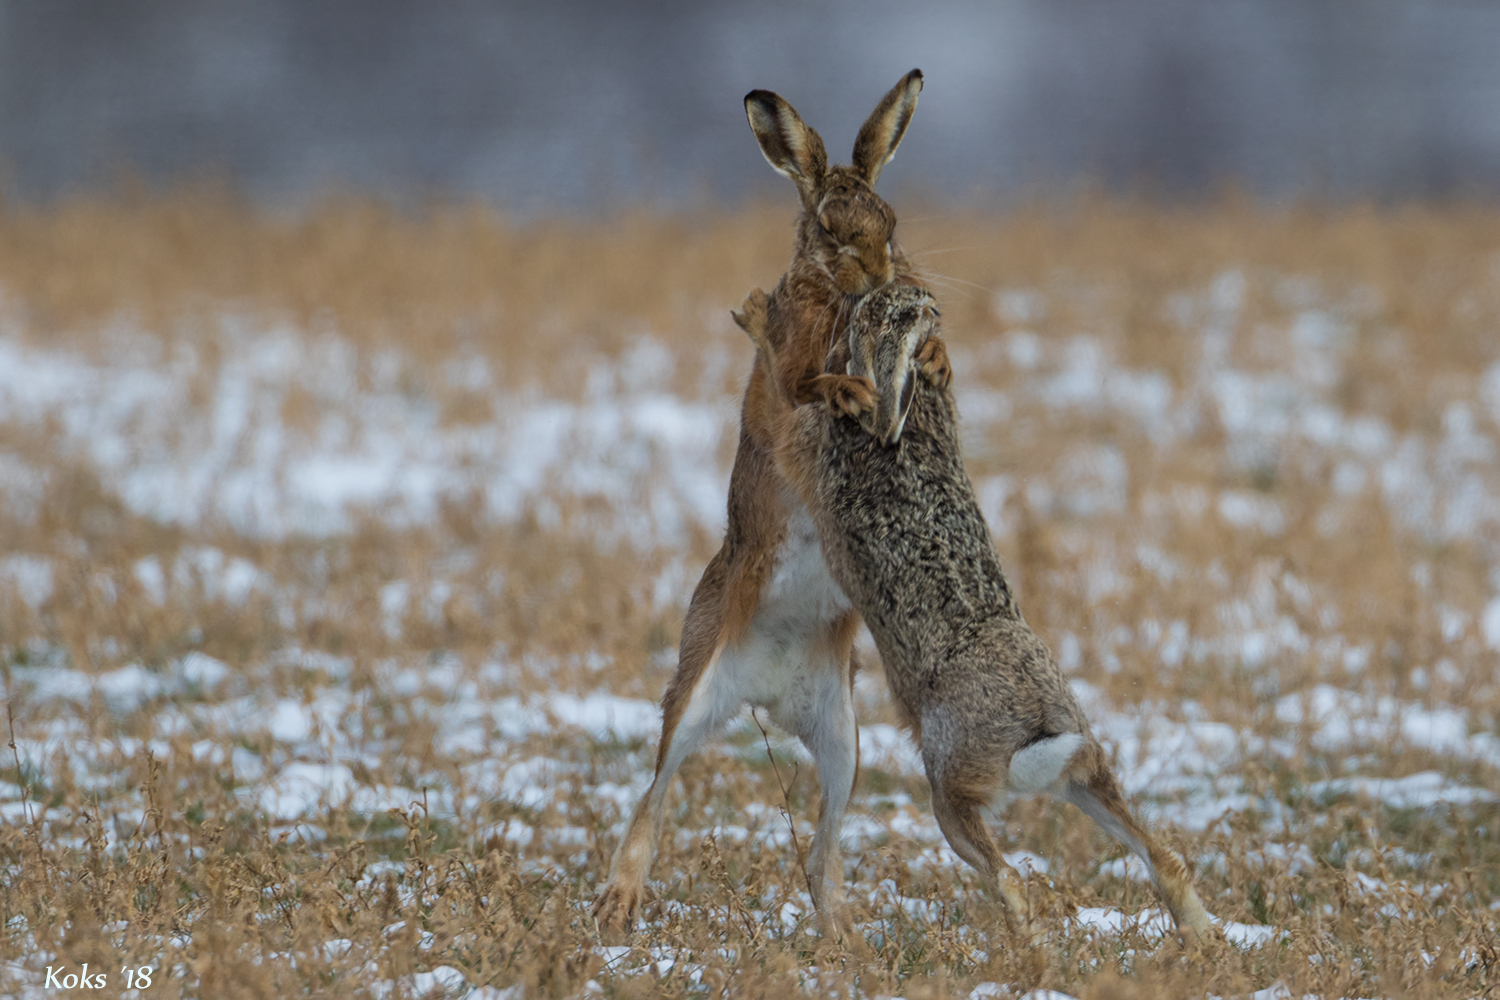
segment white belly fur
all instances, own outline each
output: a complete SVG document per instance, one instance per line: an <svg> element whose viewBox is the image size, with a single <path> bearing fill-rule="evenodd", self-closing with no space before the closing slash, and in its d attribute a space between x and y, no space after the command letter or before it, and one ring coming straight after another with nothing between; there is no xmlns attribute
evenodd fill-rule
<svg viewBox="0 0 1500 1000"><path fill-rule="evenodd" d="M829 625L851 611L851 604L829 574L810 515L798 504L792 513L770 580L765 585L754 617L742 642L723 650L713 668L725 683L711 685L737 704L732 708L726 704L719 709L732 712L745 702L767 709L777 724L799 736L807 729L806 721L828 710L827 699L837 696L839 684L848 685L828 643Z"/></svg>

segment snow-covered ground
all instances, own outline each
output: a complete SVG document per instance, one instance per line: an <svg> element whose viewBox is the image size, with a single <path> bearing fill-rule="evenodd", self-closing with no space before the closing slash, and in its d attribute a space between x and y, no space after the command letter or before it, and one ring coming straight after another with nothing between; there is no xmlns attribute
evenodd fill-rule
<svg viewBox="0 0 1500 1000"><path fill-rule="evenodd" d="M1206 621L1142 613L1067 620L1047 635L1136 805L1151 822L1176 828L1186 842L1256 829L1256 853L1235 863L1285 877L1315 865L1305 816L1335 802L1423 814L1491 808L1500 798L1493 672L1500 635L1500 361L1455 387L1429 425L1346 405L1343 378L1361 344L1351 318L1362 307L1291 284L1279 364L1246 366L1234 349L1248 279L1229 270L1176 298L1170 321L1194 332L1198 354L1179 376L1127 364L1117 339L1081 332L1046 339L1031 328L1045 309L1040 291L1014 288L994 295L995 339L954 341L957 392L976 487L1001 547L1015 545L1027 518L1057 523L1055 547L1074 561L1080 598L1107 609L1129 596L1138 571L1160 588L1201 588L1215 603ZM15 435L47 435L49 453L0 448L0 487L16 524L42 523L49 489L67 462L82 463L125 512L182 533L175 551L132 559L129 578L156 608L188 597L232 609L262 598L283 621L298 621L275 567L220 548L224 536L264 545L347 536L369 519L396 529L438 524L445 503L476 499L489 523L566 522L606 544L668 554L652 600L675 615L697 579L691 540L720 533L738 406L709 375L691 398L653 389L679 361L662 341L643 337L623 358L589 360L578 399L512 389L482 356L455 358L442 369L445 384L492 399L489 419L447 420L437 391L413 391L399 353L364 354L346 340L225 316L215 362L122 329L101 361L8 334L0 321L0 425ZM79 660L38 629L7 648L6 691L24 771L67 779L97 800L115 842L143 823L145 808L131 762L184 754L221 770L240 807L294 838L318 841L330 809L368 816L413 808L505 845L538 872L598 864L648 783L659 715L653 701L610 690L608 662L597 664L598 687L548 683L549 663L497 647L481 658L387 656L365 669L352 658L289 644L233 665L196 650L156 663ZM1364 531L1399 533L1435 554L1459 546L1488 568L1488 593L1460 595L1433 577L1438 556L1411 564L1405 585L1434 629L1397 658L1353 622L1318 566L1304 566L1282 541L1295 530L1331 537ZM928 811L904 789L922 776L915 754L884 712L882 681L861 677L863 764L898 781L875 810L857 797L844 836L852 887L875 911L924 916L931 902L861 878L861 851L894 846L912 865L961 869ZM44 622L75 587L76 560L20 540L0 557L0 601ZM666 832L684 850L707 838L786 853L792 838L777 802ZM436 571L429 578L388 580L374 596L386 638L398 641L411 620L440 619L459 585ZM1160 940L1165 918L1151 907L1081 907L1051 933ZM1391 900L1441 893L1444 867L1411 855L1389 880L1361 873L1352 891ZM1237 539L1265 554L1235 576L1215 557L1192 563L1173 544L1183 531ZM1143 880L1140 864L1116 854L1090 872L1067 871L1016 843L1011 861L1046 878ZM1208 673L1202 695L1173 700L1116 682L1145 658L1166 676ZM605 973L665 975L677 957L656 944L651 951L601 948ZM0 818L60 826L68 806L39 803L0 783ZM1278 947L1278 928L1225 918L1226 939L1246 953ZM725 742L731 759L765 758L755 723L746 715ZM723 330L698 355L707 373L749 357ZM1180 481L1166 472L1211 439L1219 467ZM789 934L809 925L806 896L773 912L751 909ZM1262 470L1319 490L1313 501L1252 485ZM443 965L402 989L467 988L463 973ZM1226 716L1215 685L1241 688L1257 710ZM35 960L12 965L26 995L40 995ZM1193 859L1203 873L1224 868L1224 851L1204 848ZM120 580L100 579L108 606L129 599ZM313 400L312 419L288 415L293 392ZM1251 779L1267 773L1296 773L1294 788ZM1111 427L1109 434L1046 434L1078 425ZM657 690L673 660L669 649L655 658ZM796 743L780 738L777 752L806 763ZM417 755L407 734L416 726L431 734ZM804 844L812 826L800 815L792 823ZM971 997L1009 995L985 983ZM520 996L486 986L472 996Z"/></svg>

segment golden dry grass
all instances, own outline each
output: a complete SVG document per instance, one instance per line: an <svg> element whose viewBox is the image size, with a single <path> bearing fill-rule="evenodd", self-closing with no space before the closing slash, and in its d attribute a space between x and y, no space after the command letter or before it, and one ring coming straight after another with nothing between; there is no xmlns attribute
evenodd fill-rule
<svg viewBox="0 0 1500 1000"><path fill-rule="evenodd" d="M635 409L668 400L711 426L692 454L720 486L731 455L735 400L752 353L726 315L750 287L772 285L789 255L791 210L783 204L729 214L514 224L484 208L440 205L409 212L351 199L285 218L203 189L168 197L114 196L0 214L0 420L0 655L18 748L0 764L0 993L38 991L45 964L159 971L147 996L412 995L442 982L410 976L445 966L506 997L846 994L963 997L981 981L1051 987L1079 997L1232 996L1282 983L1295 996L1486 997L1498 983L1496 819L1496 653L1484 630L1499 585L1500 213L1488 206L1268 210L1235 201L1185 210L1099 200L997 213L904 213L901 232L940 290L971 470L1029 618L1087 690L1144 808L1196 864L1208 909L1225 920L1270 928L1261 944L1184 951L1142 926L1104 934L1098 922L1156 906L1114 848L1067 806L1020 802L1007 814L1006 845L1046 860L1030 883L1054 933L1040 969L1012 955L996 911L925 826L925 784L893 758L868 760L851 811L869 821L848 849L852 902L870 951L855 957L811 937L783 805L803 842L816 806L816 775L773 738L787 796L752 724L683 769L636 952L604 950L587 913L654 745L640 726L512 725L576 694L654 700L668 679L685 597L717 542L712 517L697 514L669 431L633 458ZM337 511L268 520L343 456L376 462L381 441L397 443L395 485L440 476L431 492L360 494ZM517 499L499 490L526 453L485 443L535 433L537 413L576 415L603 399ZM353 798L273 816L295 766L345 769ZM1334 780L1427 774L1447 804ZM881 680L860 681L862 724L891 722ZM628 430L601 455L585 439L619 412ZM629 462L631 472L598 489L574 477Z"/></svg>

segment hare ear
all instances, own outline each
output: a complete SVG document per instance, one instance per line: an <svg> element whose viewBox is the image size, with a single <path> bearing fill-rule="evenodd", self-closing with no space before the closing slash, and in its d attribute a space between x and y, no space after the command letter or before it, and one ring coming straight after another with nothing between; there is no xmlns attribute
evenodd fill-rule
<svg viewBox="0 0 1500 1000"><path fill-rule="evenodd" d="M825 147L819 135L806 125L788 102L772 91L755 90L746 95L744 100L747 117L764 156L774 169L793 180L805 202L811 201L826 172L827 162Z"/></svg>
<svg viewBox="0 0 1500 1000"><path fill-rule="evenodd" d="M883 167L893 156L910 122L923 86L923 75L920 69L913 69L882 99L861 128L854 146L853 165L872 188L875 184Z"/></svg>
<svg viewBox="0 0 1500 1000"><path fill-rule="evenodd" d="M894 425L889 432L886 444L894 444L899 440L912 405L916 388L916 376L914 372L908 371L901 389L897 406Z"/></svg>

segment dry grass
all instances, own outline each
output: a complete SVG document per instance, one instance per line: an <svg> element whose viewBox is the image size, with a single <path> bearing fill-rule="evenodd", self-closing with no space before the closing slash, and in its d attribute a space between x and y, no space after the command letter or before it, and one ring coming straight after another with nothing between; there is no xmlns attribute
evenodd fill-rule
<svg viewBox="0 0 1500 1000"><path fill-rule="evenodd" d="M775 744L787 798L752 724L683 769L637 952L604 951L586 914L654 747L647 726L513 725L522 709L596 691L652 700L668 679L685 597L717 542L712 505L672 451L676 428L631 451L663 399L712 417L691 458L721 490L750 349L726 318L749 287L774 283L789 254L788 206L725 215L514 225L482 208L437 206L410 214L355 200L280 219L208 190L167 198L116 197L0 216L0 381L0 657L18 749L0 765L0 993L38 991L45 964L158 971L148 996L414 995L447 981L418 975L445 966L504 996L604 996L836 994L963 997L980 981L1049 986L1082 997L1232 995L1283 983L1294 996L1486 997L1500 984L1496 815L1497 716L1496 652L1484 626L1500 583L1500 213L1488 206L1266 210L1232 202L1187 211L1102 201L992 215L905 214L901 232L940 288L971 470L1029 618L1087 689L1145 809L1196 862L1207 906L1221 919L1276 928L1262 945L1186 952L1143 927L1100 933L1097 913L1154 908L1149 891L1070 807L1020 802L1007 815L1008 844L1046 859L1031 885L1056 932L1040 969L1013 956L996 911L925 826L926 786L894 758L868 760L852 810L869 822L849 843L851 895L870 953L847 955L811 936L782 805L805 836L816 808L816 778L785 742ZM386 488L317 508L315 483L334 455L375 463L396 448ZM556 461L509 493L525 451L485 443L538 435L535 414L578 415ZM347 769L346 797L276 815L297 766ZM1436 773L1446 804L1330 780ZM891 722L881 680L861 680L862 724ZM587 435L622 422L621 440L593 455ZM1313 718L1334 697L1344 714Z"/></svg>

